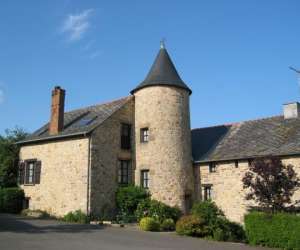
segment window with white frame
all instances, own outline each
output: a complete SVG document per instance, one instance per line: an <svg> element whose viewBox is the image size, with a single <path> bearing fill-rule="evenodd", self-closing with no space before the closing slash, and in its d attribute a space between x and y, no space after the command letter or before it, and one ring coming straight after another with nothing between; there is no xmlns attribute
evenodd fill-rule
<svg viewBox="0 0 300 250"><path fill-rule="evenodd" d="M144 188L148 189L149 187L150 181L149 174L149 170L142 170L141 173L141 186Z"/></svg>
<svg viewBox="0 0 300 250"><path fill-rule="evenodd" d="M204 200L208 200L212 199L212 185L203 185L203 198Z"/></svg>
<svg viewBox="0 0 300 250"><path fill-rule="evenodd" d="M149 141L149 129L147 128L142 128L140 131L140 141L143 143L145 143Z"/></svg>
<svg viewBox="0 0 300 250"><path fill-rule="evenodd" d="M209 165L209 172L212 173L216 172L216 163L214 162L210 162Z"/></svg>

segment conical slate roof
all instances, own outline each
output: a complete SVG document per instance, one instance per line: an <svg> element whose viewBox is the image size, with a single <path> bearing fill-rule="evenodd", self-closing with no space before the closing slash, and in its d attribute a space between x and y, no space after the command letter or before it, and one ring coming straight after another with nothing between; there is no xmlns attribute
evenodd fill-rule
<svg viewBox="0 0 300 250"><path fill-rule="evenodd" d="M164 85L177 87L180 88L185 89L191 94L192 92L190 88L183 82L178 73L167 51L164 46L161 46L161 47L157 56L147 76L143 82L139 84L136 88L131 91L131 94L133 94L137 91L143 88L151 86L164 86Z"/></svg>

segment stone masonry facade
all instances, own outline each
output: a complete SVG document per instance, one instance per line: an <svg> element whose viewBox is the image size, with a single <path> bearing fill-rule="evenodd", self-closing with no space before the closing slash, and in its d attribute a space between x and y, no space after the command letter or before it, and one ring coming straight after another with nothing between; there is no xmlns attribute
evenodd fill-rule
<svg viewBox="0 0 300 250"><path fill-rule="evenodd" d="M233 124L228 124L190 130L190 105L189 101L192 91L181 79L163 44L146 78L132 91L130 96L106 103L64 112L65 91L57 85L52 92L51 121L21 141L19 177L20 183L29 201L29 209L40 209L56 216L62 216L71 211L81 210L85 213L108 218L115 213L115 194L119 185L132 184L147 187L153 198L172 206L178 206L184 213L188 213L193 203L199 200L212 199L224 212L229 219L243 224L244 213L255 203L245 200L246 192L243 188L242 179L249 167L248 162L258 156L276 155L281 156L284 164L292 164L300 176L300 103L285 103L283 115ZM293 198L300 201L300 190L297 190ZM215 166L212 171L211 163Z"/></svg>
<svg viewBox="0 0 300 250"><path fill-rule="evenodd" d="M204 187L206 185L211 185L211 197L212 199L224 213L227 218L231 220L239 223L243 223L244 216L248 209L255 205L255 203L251 201L246 200L245 196L247 192L243 188L242 179L249 168L248 161L242 160L238 162L238 167L234 161L232 162L223 163L221 162L216 164L216 171L210 173L208 164L198 164L194 166L195 169L198 173L198 178L201 178L196 180L201 186L202 197L203 197ZM300 176L300 157L283 157L281 161L285 164L293 164L295 172ZM300 200L300 190L297 190L294 195L293 200Z"/></svg>
<svg viewBox="0 0 300 250"><path fill-rule="evenodd" d="M20 160L36 159L42 161L41 170L41 179L40 184L30 185L23 185L20 187L24 189L26 197L30 197L29 206L30 209L38 209L46 211L50 214L57 216L61 216L71 211L79 209L87 213L87 191L88 163L89 155L88 157L89 138L84 138L82 139L73 139L69 140L43 143L35 145L27 145L22 147L20 153Z"/></svg>
<svg viewBox="0 0 300 250"><path fill-rule="evenodd" d="M91 200L90 207L90 213L103 216L108 216L114 213L115 207L115 193L118 186L118 168L121 160L127 160L131 162L131 173L134 173L135 164L134 159L134 134L131 135L131 149L127 150L121 149L121 142L120 138L121 124L130 124L133 129L134 123L134 100L132 97L125 105L102 124L98 128L94 130L91 136L91 171L90 200ZM134 176L130 177L132 183Z"/></svg>
<svg viewBox="0 0 300 250"><path fill-rule="evenodd" d="M135 121L136 147L136 167L135 182L140 184L140 171L145 169L149 170L149 176L150 180L149 189L151 191L152 197L173 206L177 206L184 210L186 209L186 199L192 199L193 191L193 179L191 149L190 121L189 112L189 96L188 91L172 87L163 87L153 86L141 90L135 93ZM140 142L140 129L145 128L149 128L149 141L146 143Z"/></svg>

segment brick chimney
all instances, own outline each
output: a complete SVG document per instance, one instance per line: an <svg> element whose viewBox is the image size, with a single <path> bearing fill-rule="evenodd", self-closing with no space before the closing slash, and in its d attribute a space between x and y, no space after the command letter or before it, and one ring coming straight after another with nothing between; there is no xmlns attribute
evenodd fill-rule
<svg viewBox="0 0 300 250"><path fill-rule="evenodd" d="M63 89L59 86L55 86L55 87L52 91L52 96L51 113L51 117L49 127L49 134L52 135L58 134L59 132L63 130L64 118L64 106L65 94L65 90Z"/></svg>

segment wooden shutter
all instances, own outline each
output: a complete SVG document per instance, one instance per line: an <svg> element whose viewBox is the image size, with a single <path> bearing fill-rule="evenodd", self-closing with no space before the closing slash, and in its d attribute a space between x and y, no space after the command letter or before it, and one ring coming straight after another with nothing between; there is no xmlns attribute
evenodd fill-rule
<svg viewBox="0 0 300 250"><path fill-rule="evenodd" d="M34 169L34 183L36 184L40 184L41 167L41 161L36 161Z"/></svg>
<svg viewBox="0 0 300 250"><path fill-rule="evenodd" d="M24 164L24 184L28 184L29 175L28 166L28 161L25 161Z"/></svg>
<svg viewBox="0 0 300 250"><path fill-rule="evenodd" d="M25 170L25 163L23 162L19 162L18 169L18 181L20 185L24 184L24 182L25 174L24 176Z"/></svg>

